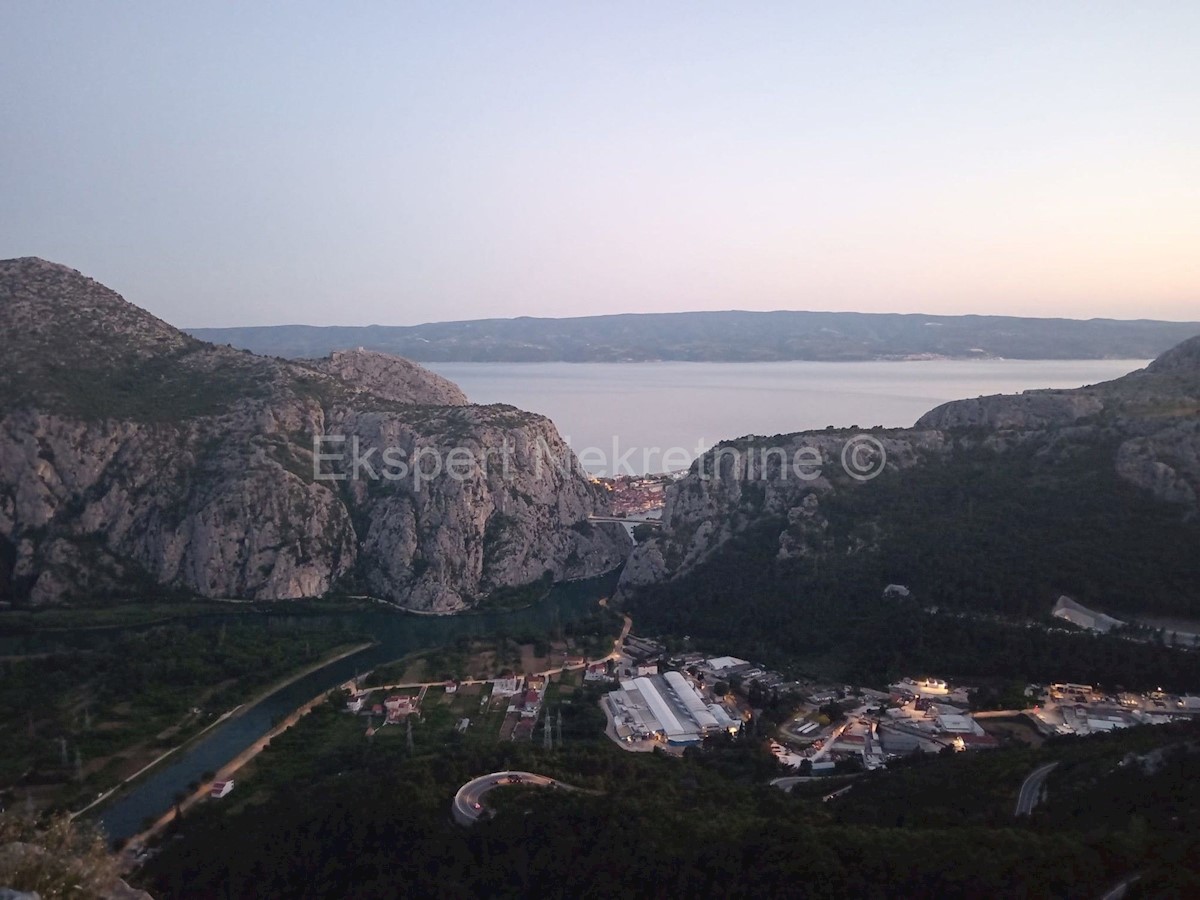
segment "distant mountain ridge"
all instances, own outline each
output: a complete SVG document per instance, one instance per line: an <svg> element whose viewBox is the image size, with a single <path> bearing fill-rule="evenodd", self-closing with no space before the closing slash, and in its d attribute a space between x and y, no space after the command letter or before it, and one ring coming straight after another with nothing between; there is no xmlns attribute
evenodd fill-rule
<svg viewBox="0 0 1200 900"><path fill-rule="evenodd" d="M188 333L203 340L285 358L308 358L359 347L425 362L475 361L530 362L609 362L662 360L728 362L803 360L848 361L936 357L965 358L1076 359L1106 358L1149 359L1192 336L1200 335L1200 323L1139 320L1036 318L973 315L955 316L799 311L723 311L609 315L572 318L514 318L432 323L412 326L324 326L290 325L232 328L195 328Z"/></svg>

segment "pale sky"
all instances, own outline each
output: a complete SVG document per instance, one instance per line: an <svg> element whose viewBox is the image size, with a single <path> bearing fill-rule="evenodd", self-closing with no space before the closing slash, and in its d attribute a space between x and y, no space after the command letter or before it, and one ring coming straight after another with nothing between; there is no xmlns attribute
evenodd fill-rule
<svg viewBox="0 0 1200 900"><path fill-rule="evenodd" d="M38 255L78 268L176 325L399 324L477 317L719 309L800 309L1197 319L1200 311L1200 2L581 3L460 2L112 3L5 2L0 42L0 257Z"/></svg>

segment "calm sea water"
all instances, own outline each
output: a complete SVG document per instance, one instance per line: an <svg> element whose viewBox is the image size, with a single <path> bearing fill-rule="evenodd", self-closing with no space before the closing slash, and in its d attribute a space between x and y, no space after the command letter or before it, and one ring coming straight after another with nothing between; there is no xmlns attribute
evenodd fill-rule
<svg viewBox="0 0 1200 900"><path fill-rule="evenodd" d="M1027 360L928 361L840 363L808 362L752 363L441 363L425 365L459 384L474 403L507 403L549 416L578 454L595 447L600 453L583 455L584 465L595 474L610 473L617 459L635 473L684 467L698 452L721 440L751 434L770 435L835 426L909 427L926 411L949 400L1042 388L1069 388L1110 380L1146 365L1144 360L1031 361Z"/></svg>

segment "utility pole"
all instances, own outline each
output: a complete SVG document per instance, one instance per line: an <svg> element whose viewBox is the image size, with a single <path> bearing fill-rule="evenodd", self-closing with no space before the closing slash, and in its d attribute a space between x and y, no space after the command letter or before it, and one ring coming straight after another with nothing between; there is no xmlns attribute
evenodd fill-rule
<svg viewBox="0 0 1200 900"><path fill-rule="evenodd" d="M558 710L557 727L557 740L559 749L561 749L563 740L562 735L562 718L561 705Z"/></svg>
<svg viewBox="0 0 1200 900"><path fill-rule="evenodd" d="M544 729L543 733L544 737L543 745L545 750L552 750L552 731L551 714L547 706L543 719L544 725Z"/></svg>
<svg viewBox="0 0 1200 900"><path fill-rule="evenodd" d="M412 722L411 716L406 717L407 733L407 747L410 756L414 754L414 750L412 729L411 720Z"/></svg>

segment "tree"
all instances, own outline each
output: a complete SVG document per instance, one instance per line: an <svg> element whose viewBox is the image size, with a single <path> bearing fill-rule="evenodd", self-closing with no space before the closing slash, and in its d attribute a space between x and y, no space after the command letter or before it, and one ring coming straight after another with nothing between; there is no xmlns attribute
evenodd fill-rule
<svg viewBox="0 0 1200 900"><path fill-rule="evenodd" d="M657 528L647 523L641 523L632 528L632 535L634 540L640 544L654 536Z"/></svg>
<svg viewBox="0 0 1200 900"><path fill-rule="evenodd" d="M844 719L844 713L839 705L835 702L831 702L820 707L821 714L827 718L829 722L834 723Z"/></svg>

